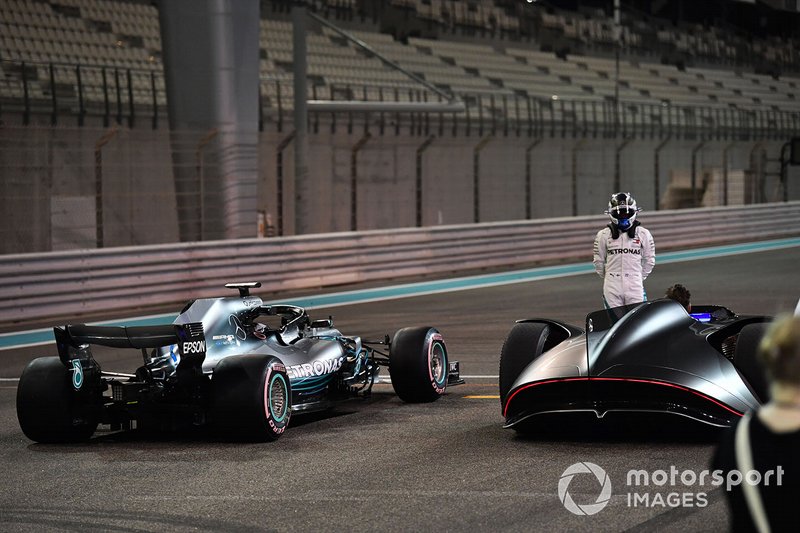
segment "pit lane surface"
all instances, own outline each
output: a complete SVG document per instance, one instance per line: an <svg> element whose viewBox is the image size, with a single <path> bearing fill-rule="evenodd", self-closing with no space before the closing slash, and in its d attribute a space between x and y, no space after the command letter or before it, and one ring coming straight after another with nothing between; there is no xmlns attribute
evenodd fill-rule
<svg viewBox="0 0 800 533"><path fill-rule="evenodd" d="M295 417L285 436L273 444L218 442L200 435L149 438L133 434L100 434L83 445L45 445L30 443L19 430L15 412L16 381L0 381L0 456L4 470L0 507L0 527L3 531L82 530L124 531L399 530L615 531L724 530L728 526L723 490L710 487L639 487L638 494L690 493L694 507L629 507L626 474L629 470L706 470L717 435L685 424L633 419L598 425L572 420L532 437L521 438L512 431L503 430L495 378L475 377L434 404L410 405L398 401L388 385L379 385L370 399L343 404L327 416ZM314 316L335 315L336 324L344 333L376 337L407 325L436 325L444 334L451 356L461 361L463 375L496 376L501 345L515 318L545 316L581 325L587 312L599 307L601 282L593 273L566 278L318 310ZM783 250L658 266L645 285L651 297L659 296L667 286L679 281L690 287L694 303L720 303L738 312L772 314L793 309L800 294L800 247ZM593 462L607 471L613 491L607 508L592 516L575 516L566 510L558 498L558 481L566 468L579 461ZM601 486L589 475L575 477L568 490L577 504L594 503ZM10 357L0 352L1 376L18 376L19 360L43 354L41 347ZM135 353L128 365L140 361Z"/></svg>

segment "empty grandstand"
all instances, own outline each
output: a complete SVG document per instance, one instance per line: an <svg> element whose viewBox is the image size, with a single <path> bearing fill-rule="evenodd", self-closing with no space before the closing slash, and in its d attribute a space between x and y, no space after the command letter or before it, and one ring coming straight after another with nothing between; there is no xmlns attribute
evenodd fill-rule
<svg viewBox="0 0 800 533"><path fill-rule="evenodd" d="M608 102L617 98L624 103L706 107L716 110L793 112L800 110L798 49L793 36L744 39L740 31L688 23L677 25L638 10L632 1L623 23L619 44L622 57L618 70L614 56L613 21L603 9L561 10L546 2L394 0L390 2L312 1L310 7L352 31L353 35L433 84L463 95L474 105L480 96L511 99L534 99L536 105L551 106L547 100L561 100L571 102ZM11 0L0 6L0 37L3 66L0 90L5 115L21 111L28 122L36 112L47 114L55 122L64 114L105 116L105 122L155 117L166 102L157 3L116 0ZM424 98L419 85L327 28L316 26L308 34L310 97L379 100ZM260 54L262 105L267 114L292 109L292 41L287 2L263 2L262 7ZM514 111L481 101L487 114L523 120ZM641 111L645 124L654 119L652 112ZM555 105L554 118L560 119L562 105ZM722 124L735 118L722 114Z"/></svg>
<svg viewBox="0 0 800 533"><path fill-rule="evenodd" d="M617 26L613 0L467 0L318 0L300 3L315 16L306 23L307 101L433 103L451 97L465 104L463 112L360 110L309 112L308 162L314 199L295 182L292 163L295 99L292 9L296 2L261 0L258 28L258 137L257 204L247 217L266 219L270 235L528 218L596 213L596 195L611 188L635 187L654 209L771 201L799 197L788 163L787 140L800 134L800 62L797 43L800 14L760 3L623 0ZM69 204L115 208L142 183L155 195L154 213L137 206L113 221L91 216L66 232L49 222L32 237L9 238L6 252L133 243L230 237L206 197L223 194L219 184L234 156L215 127L179 132L172 115L160 2L132 0L8 0L0 4L0 163L7 189L36 182L42 212L56 220ZM49 189L59 157L76 163L66 167L65 187L84 191L72 195ZM189 216L197 234L175 230L187 221L181 198L196 188L200 207ZM19 152L38 153L50 165L46 175L18 157ZM19 196L8 194L6 212L25 219ZM312 206L301 223L297 201ZM112 180L100 199L96 199L102 180ZM331 204L330 195L342 198L345 210ZM448 198L440 205L427 199L434 194ZM153 224L172 229L153 232ZM134 181L120 188L121 177Z"/></svg>

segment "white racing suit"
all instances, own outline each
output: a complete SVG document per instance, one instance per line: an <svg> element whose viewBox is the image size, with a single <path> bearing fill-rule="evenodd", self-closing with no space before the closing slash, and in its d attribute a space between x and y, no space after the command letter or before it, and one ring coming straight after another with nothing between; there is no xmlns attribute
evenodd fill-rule
<svg viewBox="0 0 800 533"><path fill-rule="evenodd" d="M604 278L603 293L606 307L614 307L641 302L646 300L643 282L655 267L655 245L650 231L637 224L632 231L625 232L620 231L616 240L610 227L605 227L597 233L594 243L594 253L593 262L597 274Z"/></svg>

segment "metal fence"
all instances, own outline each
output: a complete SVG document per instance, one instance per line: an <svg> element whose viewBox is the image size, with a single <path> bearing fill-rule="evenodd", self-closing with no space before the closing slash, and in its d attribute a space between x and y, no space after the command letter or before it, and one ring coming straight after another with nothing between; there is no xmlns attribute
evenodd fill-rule
<svg viewBox="0 0 800 533"><path fill-rule="evenodd" d="M361 113L312 113L309 124L315 132L327 127L334 131L366 130L381 135L407 132L419 135L483 135L488 133L506 136L585 138L662 138L667 137L692 139L699 138L723 140L781 139L800 134L800 111L781 110L770 106L743 108L690 105L658 100L636 102L595 97L578 100L560 97L542 98L499 90L492 92L457 92L457 96L467 105L464 113L405 113L395 112ZM315 100L343 100L373 102L443 102L443 98L422 88L339 83L324 85L311 85L308 98ZM293 99L291 79L270 79L261 82L261 129L273 127L280 132L292 127Z"/></svg>
<svg viewBox="0 0 800 533"><path fill-rule="evenodd" d="M222 211L218 201L221 150L216 147L206 132L188 133L128 129L56 128L0 128L0 249L3 253L47 251L81 248L98 248L180 241L180 232L178 220L179 209L182 205L181 222L205 232L205 238L220 238L211 228L218 227Z"/></svg>
<svg viewBox="0 0 800 533"><path fill-rule="evenodd" d="M420 135L483 135L488 133L507 136L590 138L701 138L723 140L782 139L800 134L800 111L789 111L766 105L749 108L736 108L723 105L696 106L667 101L617 101L595 97L578 100L534 97L499 89L493 92L459 92L458 96L467 104L465 113L312 113L309 119L314 132L324 127L337 131L367 130L379 135L409 133ZM0 80L0 119L8 124L146 128L167 128L164 71L129 68L115 65L79 65L2 60L0 64L4 75ZM310 100L352 100L374 102L426 102L443 101L441 96L418 86L383 86L375 84L321 83L311 81L307 95ZM284 132L292 127L293 91L291 78L262 79L259 92L259 130Z"/></svg>
<svg viewBox="0 0 800 533"><path fill-rule="evenodd" d="M231 145L217 130L176 132L127 128L5 127L0 130L0 253L20 253L225 239L225 218L240 208L246 236L274 236L576 216L602 213L611 191L631 190L646 210L756 204L800 199L800 175L786 164L785 142L676 138L599 138L505 135L501 132L467 136L447 130L427 135L406 131L384 135L359 128L335 132L329 120L309 135L307 193L300 198L293 168L293 132L261 132L252 146ZM243 198L230 198L230 180L249 180ZM229 161L245 158L252 167L237 167Z"/></svg>
<svg viewBox="0 0 800 533"><path fill-rule="evenodd" d="M137 69L119 65L87 65L52 62L48 63L12 60L1 60L0 65L3 75L0 79L0 118L25 125L39 124L84 126L88 123L108 127L114 124L130 127L146 126L155 129L166 125L166 99L163 70L159 69Z"/></svg>
<svg viewBox="0 0 800 533"><path fill-rule="evenodd" d="M788 165L787 140L800 134L800 113L769 108L692 107L661 103L550 99L499 93L460 93L467 109L462 113L389 111L309 113L308 184L295 182L291 79L261 80L259 133L249 146L240 146L218 131L169 131L166 124L163 72L108 66L80 66L49 63L4 62L0 106L0 253L20 253L222 239L233 210L245 227L244 236L276 236L586 215L602 211L610 191L629 190L650 210L787 201L800 198L799 173ZM437 102L442 97L418 88L310 83L309 100L400 102ZM232 195L230 183L244 181L248 185ZM253 160L250 169L237 164Z"/></svg>

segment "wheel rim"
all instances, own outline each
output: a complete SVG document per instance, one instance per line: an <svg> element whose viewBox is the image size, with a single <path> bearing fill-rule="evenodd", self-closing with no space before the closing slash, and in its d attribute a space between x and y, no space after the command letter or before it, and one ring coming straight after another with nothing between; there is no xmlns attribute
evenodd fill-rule
<svg viewBox="0 0 800 533"><path fill-rule="evenodd" d="M439 386L443 385L446 378L446 356L444 346L438 342L434 342L431 347L429 361L430 373L434 380Z"/></svg>
<svg viewBox="0 0 800 533"><path fill-rule="evenodd" d="M283 421L286 416L288 411L287 398L287 388L285 378L280 374L274 374L270 380L267 401L270 415L275 422L279 423Z"/></svg>

